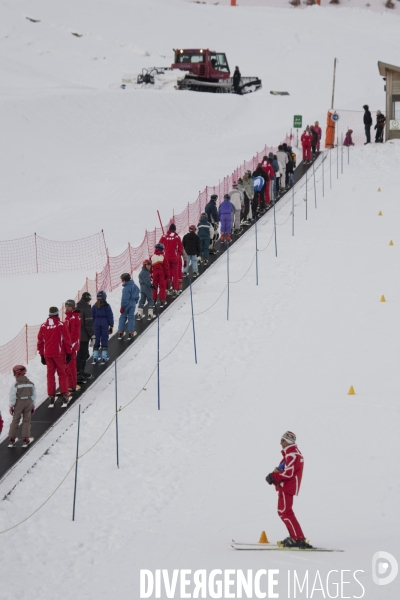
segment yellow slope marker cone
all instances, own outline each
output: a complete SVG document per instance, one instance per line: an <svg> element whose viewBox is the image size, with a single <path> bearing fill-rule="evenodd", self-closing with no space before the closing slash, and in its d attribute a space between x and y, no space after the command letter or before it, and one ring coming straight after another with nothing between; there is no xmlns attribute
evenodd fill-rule
<svg viewBox="0 0 400 600"><path fill-rule="evenodd" d="M379 211L378 216L382 216L382 211Z"/></svg>
<svg viewBox="0 0 400 600"><path fill-rule="evenodd" d="M355 391L353 386L350 386L350 388L348 392L348 395L355 395Z"/></svg>
<svg viewBox="0 0 400 600"><path fill-rule="evenodd" d="M265 531L262 531L259 541L259 543L268 544L269 542Z"/></svg>
<svg viewBox="0 0 400 600"><path fill-rule="evenodd" d="M382 294L380 301L381 302L386 302L385 296L383 295Z"/></svg>
<svg viewBox="0 0 400 600"><path fill-rule="evenodd" d="M380 192L381 192L381 188L379 187L377 191Z"/></svg>
<svg viewBox="0 0 400 600"><path fill-rule="evenodd" d="M393 246L394 245L392 239L389 244L391 246Z"/></svg>

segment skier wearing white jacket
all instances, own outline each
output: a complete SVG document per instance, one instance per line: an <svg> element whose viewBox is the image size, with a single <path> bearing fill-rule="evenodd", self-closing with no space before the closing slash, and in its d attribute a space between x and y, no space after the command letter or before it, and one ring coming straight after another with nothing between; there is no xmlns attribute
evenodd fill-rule
<svg viewBox="0 0 400 600"><path fill-rule="evenodd" d="M229 193L230 198L231 202L234 206L235 210L234 215L234 233L239 233L240 231L241 210L244 203L243 193L238 189L238 184L233 182L233 189Z"/></svg>
<svg viewBox="0 0 400 600"><path fill-rule="evenodd" d="M278 162L280 165L280 170L282 171L280 181L280 186L281 190L284 190L286 186L286 167L288 163L288 157L285 151L284 150L282 145L279 145L277 154L276 154Z"/></svg>

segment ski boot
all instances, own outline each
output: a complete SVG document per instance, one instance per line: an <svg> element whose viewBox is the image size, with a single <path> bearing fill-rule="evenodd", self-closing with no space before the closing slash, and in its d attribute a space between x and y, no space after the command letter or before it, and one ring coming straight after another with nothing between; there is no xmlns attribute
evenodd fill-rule
<svg viewBox="0 0 400 600"><path fill-rule="evenodd" d="M54 395L50 395L49 398L50 401L49 404L48 408L54 408L55 404L56 397Z"/></svg>
<svg viewBox="0 0 400 600"><path fill-rule="evenodd" d="M70 388L67 390L71 393L73 393L80 390L82 388L77 384L75 388Z"/></svg>
<svg viewBox="0 0 400 600"><path fill-rule="evenodd" d="M10 438L9 441L8 447L11 448L15 447L16 443L18 440L18 438Z"/></svg>
<svg viewBox="0 0 400 600"><path fill-rule="evenodd" d="M101 354L101 363L104 364L109 360L108 350L104 348L103 347Z"/></svg>
<svg viewBox="0 0 400 600"><path fill-rule="evenodd" d="M22 443L23 441L22 448L27 448L32 442L34 438L23 438Z"/></svg>
<svg viewBox="0 0 400 600"><path fill-rule="evenodd" d="M62 408L66 408L68 405L71 399L71 395L68 393L64 393L60 395L63 401Z"/></svg>
<svg viewBox="0 0 400 600"><path fill-rule="evenodd" d="M86 380L93 379L93 375L92 374L88 372L84 372L83 375Z"/></svg>
<svg viewBox="0 0 400 600"><path fill-rule="evenodd" d="M138 308L136 315L136 319L139 320L141 320L143 317L143 308Z"/></svg>
<svg viewBox="0 0 400 600"><path fill-rule="evenodd" d="M133 340L137 335L137 332L135 331L131 332L128 333L128 338L129 340Z"/></svg>
<svg viewBox="0 0 400 600"><path fill-rule="evenodd" d="M161 301L160 304L160 308L164 308L167 304L166 299L165 301Z"/></svg>
<svg viewBox="0 0 400 600"><path fill-rule="evenodd" d="M93 353L92 360L92 364L96 364L100 359L100 355L99 350L98 348L94 348Z"/></svg>
<svg viewBox="0 0 400 600"><path fill-rule="evenodd" d="M147 320L150 321L154 318L154 315L153 308L149 308L148 311L148 313Z"/></svg>
<svg viewBox="0 0 400 600"><path fill-rule="evenodd" d="M208 260L204 260L203 264L205 265L203 266L208 266Z"/></svg>
<svg viewBox="0 0 400 600"><path fill-rule="evenodd" d="M124 336L124 332L122 331L123 332L118 332L118 340L122 340Z"/></svg>
<svg viewBox="0 0 400 600"><path fill-rule="evenodd" d="M198 276L198 272L194 272L193 275L193 279L197 278Z"/></svg>
<svg viewBox="0 0 400 600"><path fill-rule="evenodd" d="M82 373L78 373L77 376L77 381L78 385L83 385L87 383L87 377Z"/></svg>
<svg viewBox="0 0 400 600"><path fill-rule="evenodd" d="M226 242L230 243L231 241L231 236L230 234L226 234Z"/></svg>
<svg viewBox="0 0 400 600"><path fill-rule="evenodd" d="M220 240L222 242L226 241L225 240L225 234L223 233L221 233Z"/></svg>

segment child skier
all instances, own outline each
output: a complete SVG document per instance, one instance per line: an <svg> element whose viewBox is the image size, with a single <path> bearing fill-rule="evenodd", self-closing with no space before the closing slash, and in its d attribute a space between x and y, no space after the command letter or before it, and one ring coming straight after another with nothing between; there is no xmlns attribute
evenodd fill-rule
<svg viewBox="0 0 400 600"><path fill-rule="evenodd" d="M92 309L95 337L95 341L93 349L92 364L96 364L100 359L100 344L101 346L101 361L104 363L109 360L108 349L108 340L113 331L114 319L111 307L106 301L107 295L105 291L99 291L97 294L97 302L93 305Z"/></svg>
<svg viewBox="0 0 400 600"><path fill-rule="evenodd" d="M183 270L183 275L186 276L188 272L190 264L192 265L193 274L193 278L196 278L198 275L198 263L197 258L200 254L200 239L196 232L196 225L190 225L188 233L184 235L182 242L184 248L187 254L187 260L184 262L186 263Z"/></svg>
<svg viewBox="0 0 400 600"><path fill-rule="evenodd" d="M67 366L66 370L68 377L68 381L69 391L72 392L78 391L80 387L77 383L77 366L76 357L80 346L81 324L81 313L79 309L76 309L75 300L70 299L65 302L65 309L66 313L65 318L65 323L68 327L70 335L72 352L71 355L71 359Z"/></svg>
<svg viewBox="0 0 400 600"><path fill-rule="evenodd" d="M118 326L118 339L122 341L124 334L126 321L128 321L128 339L133 339L138 334L135 330L135 318L134 316L136 305L139 299L139 289L132 279L129 273L123 273L120 277L123 289L122 294L121 301L120 316Z"/></svg>
<svg viewBox="0 0 400 600"><path fill-rule="evenodd" d="M9 395L9 410L13 419L10 425L9 434L9 447L13 447L17 440L16 436L19 427L19 423L22 415L22 448L27 447L33 440L30 436L31 420L31 416L35 411L36 391L35 386L26 376L26 368L22 365L17 365L13 367L13 374L15 378L15 382L11 387Z"/></svg>
<svg viewBox="0 0 400 600"><path fill-rule="evenodd" d="M166 304L166 290L167 282L170 276L169 265L164 254L164 246L161 242L155 245L155 251L151 258L152 268L152 280L153 278L152 293L153 301L156 302L157 298L157 293L159 290L160 306L162 309Z"/></svg>
<svg viewBox="0 0 400 600"><path fill-rule="evenodd" d="M282 459L279 466L265 478L269 485L274 485L278 494L278 514L281 519L287 528L290 535L278 544L287 547L296 547L302 549L311 548L311 546L307 543L299 523L296 518L292 508L293 504L293 497L299 493L304 465L304 459L296 444L296 436L292 431L288 431L283 434L281 439L282 453Z"/></svg>
<svg viewBox="0 0 400 600"><path fill-rule="evenodd" d="M349 129L346 134L345 139L343 143L344 146L353 146L354 144L352 140L352 136L353 130Z"/></svg>
<svg viewBox="0 0 400 600"><path fill-rule="evenodd" d="M219 216L221 224L221 240L223 243L225 241L229 242L231 241L232 221L232 217L235 211L235 207L230 200L229 194L225 194L224 199L219 208Z"/></svg>
<svg viewBox="0 0 400 600"><path fill-rule="evenodd" d="M140 293L140 299L136 316L137 320L141 320L143 317L143 310L146 300L148 304L148 320L150 321L154 316L153 310L154 306L154 301L152 295L152 283L151 272L152 264L150 260L146 259L142 265L142 269L139 275Z"/></svg>
<svg viewBox="0 0 400 600"><path fill-rule="evenodd" d="M198 232L198 236L200 241L200 255L203 262L204 266L208 266L209 252L209 248L211 240L214 235L214 229L208 220L206 213L202 213L201 216L200 221L197 228Z"/></svg>

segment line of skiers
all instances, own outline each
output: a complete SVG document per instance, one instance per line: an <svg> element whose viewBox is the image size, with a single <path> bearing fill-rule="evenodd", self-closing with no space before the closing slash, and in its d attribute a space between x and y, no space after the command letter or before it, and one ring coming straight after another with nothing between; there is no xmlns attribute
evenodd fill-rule
<svg viewBox="0 0 400 600"><path fill-rule="evenodd" d="M160 301L160 308L166 307L167 293L177 296L181 291L183 278L187 276L191 265L193 278L197 277L199 261L207 267L210 253L216 253L215 245L221 228L221 241L230 242L232 233L241 234L241 228L265 212L272 201L291 183L296 162L296 156L288 145L282 144L275 155L271 153L263 158L253 173L249 170L232 185L232 189L217 209L218 196L213 194L200 217L199 225L191 225L182 240L176 232L175 224L171 223L168 230L159 240L151 257L143 261L137 286L128 272L121 275L122 291L117 335L119 340L124 339L126 326L128 341L136 338L135 321L143 318L144 306L148 306L147 319L153 320L155 302ZM57 395L61 398L63 407L67 407L73 394L93 376L84 369L93 347L92 364L108 362L108 341L114 330L114 316L105 291L99 289L95 303L91 306L92 295L85 291L77 303L71 299L65 301L65 322L60 319L58 307L50 307L48 317L39 329L37 347L42 363L47 368L47 390L50 409L55 407ZM22 435L24 444L28 444L30 439L30 418L34 411L36 394L34 385L26 376L26 366L16 365L12 371L16 380L10 393L10 412L13 416L9 434L9 446L15 445L18 426L21 417L23 425ZM57 392L56 375L60 386Z"/></svg>
<svg viewBox="0 0 400 600"><path fill-rule="evenodd" d="M319 125L318 120L311 126L307 125L301 137L302 148L303 154L303 159L304 163L311 163L312 159L315 155L320 149L320 145L322 133L322 130Z"/></svg>

